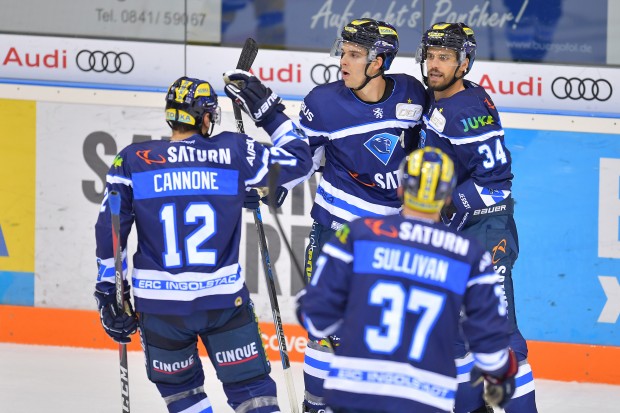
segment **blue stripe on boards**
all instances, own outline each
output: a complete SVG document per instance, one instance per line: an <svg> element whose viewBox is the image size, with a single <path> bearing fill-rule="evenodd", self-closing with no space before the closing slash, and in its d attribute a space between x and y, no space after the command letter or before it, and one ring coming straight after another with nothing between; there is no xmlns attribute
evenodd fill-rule
<svg viewBox="0 0 620 413"><path fill-rule="evenodd" d="M0 304L13 305L34 306L34 273L20 272L0 271Z"/></svg>

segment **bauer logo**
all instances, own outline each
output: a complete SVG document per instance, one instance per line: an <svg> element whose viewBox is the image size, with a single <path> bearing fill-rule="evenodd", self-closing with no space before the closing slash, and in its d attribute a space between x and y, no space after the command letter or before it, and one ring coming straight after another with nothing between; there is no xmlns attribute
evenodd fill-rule
<svg viewBox="0 0 620 413"><path fill-rule="evenodd" d="M252 360L256 359L259 355L256 342L253 342L244 346L235 348L231 350L221 351L215 353L215 358L219 365L222 366L233 365L243 363Z"/></svg>
<svg viewBox="0 0 620 413"><path fill-rule="evenodd" d="M399 139L398 137L392 134L386 133L380 133L382 134L375 135L370 139L364 143L364 146L374 155L385 165L387 165L398 143Z"/></svg>
<svg viewBox="0 0 620 413"><path fill-rule="evenodd" d="M406 103L398 103L396 107L396 118L399 119L412 120L416 121L420 119L423 109L421 105Z"/></svg>

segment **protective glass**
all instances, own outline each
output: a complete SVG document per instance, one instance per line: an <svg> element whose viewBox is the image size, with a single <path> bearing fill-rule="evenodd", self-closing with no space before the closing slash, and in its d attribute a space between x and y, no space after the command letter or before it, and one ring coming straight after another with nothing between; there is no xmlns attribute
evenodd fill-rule
<svg viewBox="0 0 620 413"><path fill-rule="evenodd" d="M416 52L415 58L417 63L427 62L427 65L430 61L443 66L457 67L465 60L465 52L461 51L454 54L455 50L453 49L442 47L425 47L424 45L420 45Z"/></svg>
<svg viewBox="0 0 620 413"><path fill-rule="evenodd" d="M364 51L367 51L366 58L366 62L368 63L376 59L377 53L374 48L368 49L365 47L353 42L347 41L341 38L337 38L334 43L332 47L330 52L330 56L340 59L343 54L343 45L347 44L352 46L359 50L360 53L364 53Z"/></svg>
<svg viewBox="0 0 620 413"><path fill-rule="evenodd" d="M212 122L218 125L220 125L221 121L221 108L222 107L218 106L213 110L208 112L211 114L211 118Z"/></svg>

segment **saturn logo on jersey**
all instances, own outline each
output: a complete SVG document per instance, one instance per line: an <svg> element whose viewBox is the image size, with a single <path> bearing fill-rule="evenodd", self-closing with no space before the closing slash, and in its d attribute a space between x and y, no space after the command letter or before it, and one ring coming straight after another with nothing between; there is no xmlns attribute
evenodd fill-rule
<svg viewBox="0 0 620 413"><path fill-rule="evenodd" d="M158 164L162 164L166 163L166 159L161 155L156 155L160 158L158 159L150 159L148 154L152 151L150 150L139 150L135 152L137 153L136 154L139 158L143 160L149 165L154 164L152 163Z"/></svg>
<svg viewBox="0 0 620 413"><path fill-rule="evenodd" d="M388 133L381 133L374 136L364 143L364 146L374 155L385 165L387 165L399 141L399 137L395 135Z"/></svg>
<svg viewBox="0 0 620 413"><path fill-rule="evenodd" d="M244 363L251 360L258 358L259 354L257 348L256 342L253 342L244 346L235 348L231 350L221 351L215 353L215 358L220 366L226 366Z"/></svg>
<svg viewBox="0 0 620 413"><path fill-rule="evenodd" d="M383 228L384 220L380 219L366 218L368 219L364 219L364 224L369 227L374 234L380 236L386 236L390 238L396 238L398 235L398 229L395 227L390 225L387 229Z"/></svg>
<svg viewBox="0 0 620 413"><path fill-rule="evenodd" d="M494 265L498 263L501 259L501 255L505 255L506 253L506 247L507 243L506 239L501 239L498 244L493 247L492 250L493 254L492 259L492 264ZM497 259L496 257L496 253L497 255L499 251L499 253L500 253Z"/></svg>

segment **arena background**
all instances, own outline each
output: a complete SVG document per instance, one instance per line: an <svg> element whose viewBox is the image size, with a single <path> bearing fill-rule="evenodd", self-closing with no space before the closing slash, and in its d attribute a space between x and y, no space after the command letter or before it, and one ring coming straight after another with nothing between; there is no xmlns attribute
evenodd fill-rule
<svg viewBox="0 0 620 413"><path fill-rule="evenodd" d="M8 33L0 34L0 306L0 342L108 348L117 346L101 330L92 293L96 275L94 227L106 172L117 151L134 141L168 137L169 130L163 119L163 92L171 81L183 74L209 79L220 94L224 117L220 129L235 130L231 104L222 92L222 72L235 67L240 50L234 43L251 34L241 29L215 33L191 32L229 47L161 41L121 40L104 30L97 36L71 36L63 32L21 34L0 17ZM619 46L606 40L616 30L605 24L603 37L580 37L575 54L564 53L537 64L493 60L489 49L481 54L468 78L485 86L499 109L514 162L516 210L521 249L514 272L515 292L519 323L530 345L530 360L538 377L559 380L620 384L620 370L609 360L620 360L620 94ZM297 118L301 98L315 85L337 79L337 62L325 52L338 30L329 26L316 38L324 52L260 49L252 71L286 99L287 114ZM271 258L278 283L278 296L292 361L301 361L306 340L293 315L293 297L302 285L265 206L263 214ZM272 361L279 358L267 291L258 251L252 213L245 211L241 257ZM311 224L309 213L318 175L290 193L279 215L300 261ZM584 19L596 22L620 17L612 1L585 12ZM120 2L102 1L101 10L82 10L105 19L121 19ZM405 53L397 58L390 72L405 72L421 77L415 60ZM574 1L564 1L564 15L554 25L569 52L570 31L562 31ZM426 10L429 20L447 7L456 8L455 2L439 0ZM304 3L316 7L309 17L343 5L325 1ZM268 138L245 118L246 132L263 142ZM419 40L419 34L400 35L409 46ZM487 1L466 1L480 13ZM212 7L212 2L194 0L192 7ZM221 16L204 16L217 27L226 13ZM298 29L310 39L313 32L303 26ZM98 68L108 52L107 71ZM138 1L127 1L122 8L138 7ZM154 2L153 13L167 5ZM350 2L352 8L372 2ZM512 8L524 3L506 1ZM130 350L140 350L135 339ZM313 45L292 45L311 50ZM95 24L81 29L96 30ZM562 47L547 47L558 52Z"/></svg>

